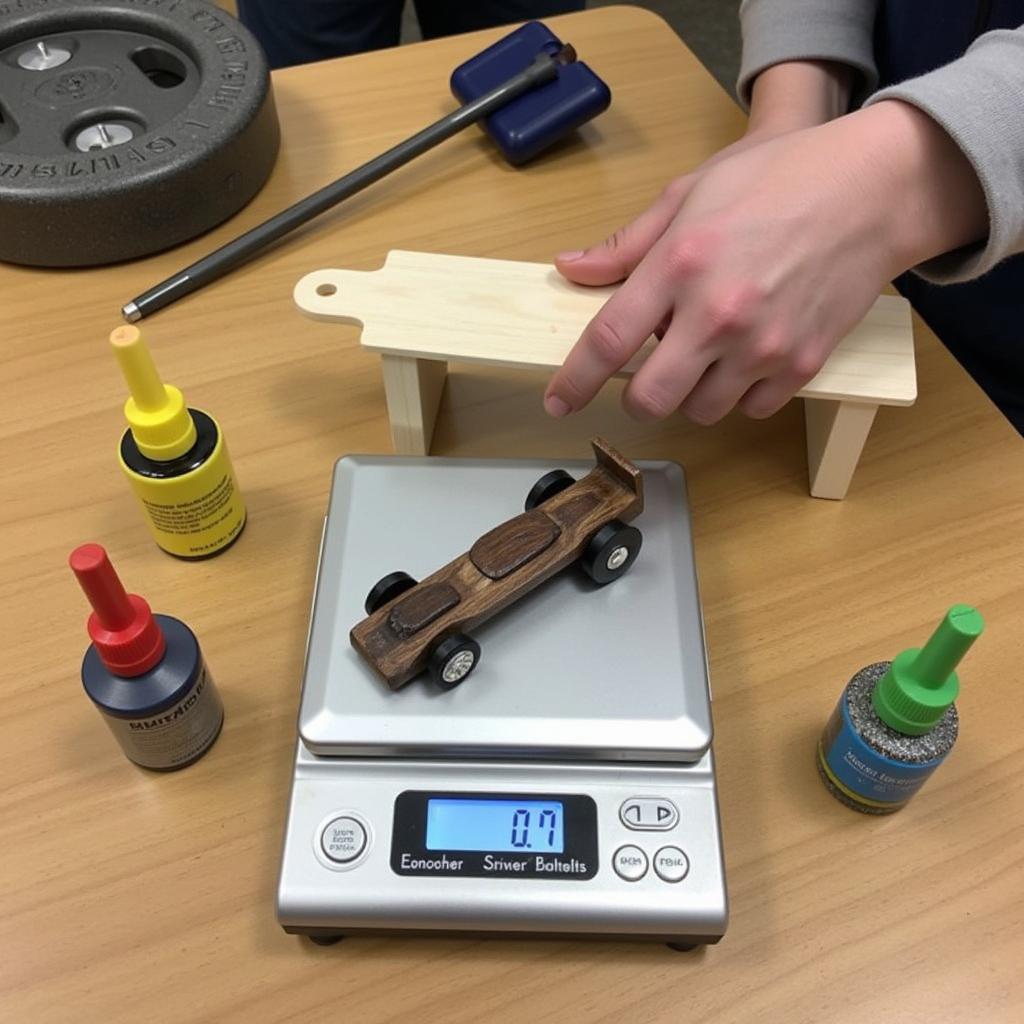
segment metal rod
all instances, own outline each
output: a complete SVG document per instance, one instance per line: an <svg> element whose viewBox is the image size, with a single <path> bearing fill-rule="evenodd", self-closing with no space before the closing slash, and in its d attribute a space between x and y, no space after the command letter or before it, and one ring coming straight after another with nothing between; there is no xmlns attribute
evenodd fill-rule
<svg viewBox="0 0 1024 1024"><path fill-rule="evenodd" d="M486 117L520 95L557 77L559 67L577 59L572 46L565 46L553 55L546 52L539 53L530 66L479 98L466 104L328 185L296 203L138 296L122 308L122 314L128 322L136 322L228 273L286 234L358 192L469 126Z"/></svg>

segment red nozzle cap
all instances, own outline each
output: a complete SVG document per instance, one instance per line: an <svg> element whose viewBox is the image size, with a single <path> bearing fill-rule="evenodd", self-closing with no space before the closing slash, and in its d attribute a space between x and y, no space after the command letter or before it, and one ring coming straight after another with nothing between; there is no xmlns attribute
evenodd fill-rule
<svg viewBox="0 0 1024 1024"><path fill-rule="evenodd" d="M159 662L165 652L165 638L146 601L140 596L126 593L102 546L91 543L79 546L70 554L69 563L93 609L87 623L88 633L102 661L111 672L121 677L133 677L145 673Z"/></svg>

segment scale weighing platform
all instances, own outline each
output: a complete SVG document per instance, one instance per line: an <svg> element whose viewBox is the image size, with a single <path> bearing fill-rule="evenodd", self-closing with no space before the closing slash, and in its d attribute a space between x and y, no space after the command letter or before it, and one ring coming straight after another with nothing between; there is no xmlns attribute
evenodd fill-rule
<svg viewBox="0 0 1024 1024"><path fill-rule="evenodd" d="M718 941L726 929L728 912L711 740L710 692L683 470L673 462L643 462L646 508L633 523L644 533L641 554L623 578L599 588L572 566L472 632L482 649L479 666L461 687L442 692L423 676L392 693L350 646L349 629L364 617L363 600L378 578L400 568L420 580L464 551L482 534L522 511L526 493L545 471L564 467L579 480L594 463L351 456L337 462L321 547L299 718L299 734L277 900L278 919L286 931L327 943L348 935L382 933L613 938L662 941L679 948Z"/></svg>

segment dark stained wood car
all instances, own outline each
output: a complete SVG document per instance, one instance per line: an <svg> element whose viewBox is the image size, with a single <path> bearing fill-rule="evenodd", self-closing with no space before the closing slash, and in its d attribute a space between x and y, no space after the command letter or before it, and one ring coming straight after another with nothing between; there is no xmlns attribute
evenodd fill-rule
<svg viewBox="0 0 1024 1024"><path fill-rule="evenodd" d="M369 593L365 605L367 616L350 631L351 643L391 689L398 689L426 669L438 686L448 690L464 681L480 661L480 646L467 633L576 561L599 586L623 575L638 555L642 541L641 531L627 524L643 510L643 482L640 470L598 437L592 443L597 465L579 482L563 470L553 470L539 479L526 497L526 511L481 536L469 550L419 583L402 571L384 576Z"/></svg>

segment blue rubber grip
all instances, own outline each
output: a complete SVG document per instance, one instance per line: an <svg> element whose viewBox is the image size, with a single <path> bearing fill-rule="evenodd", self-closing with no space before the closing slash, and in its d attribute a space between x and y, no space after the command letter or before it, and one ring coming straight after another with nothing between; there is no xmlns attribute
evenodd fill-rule
<svg viewBox="0 0 1024 1024"><path fill-rule="evenodd" d="M498 111L484 122L485 129L511 164L518 165L531 159L607 109L611 101L611 93L607 85L584 63L578 61L561 67L556 80L520 96ZM540 51L556 53L564 44L541 22L532 21L524 25L456 68L451 77L451 91L463 104L477 98L528 67Z"/></svg>

